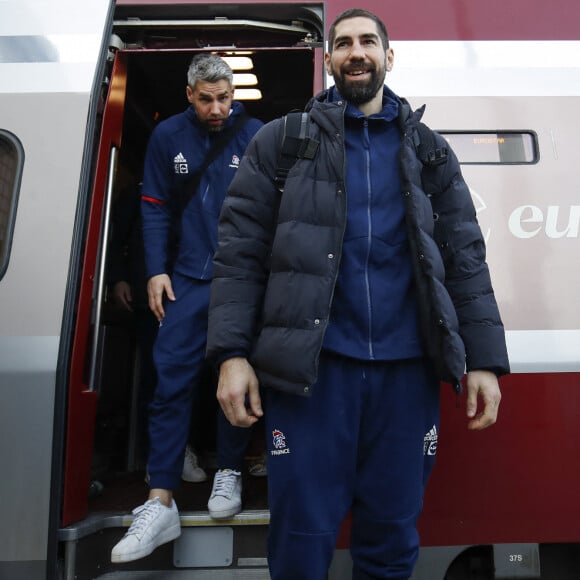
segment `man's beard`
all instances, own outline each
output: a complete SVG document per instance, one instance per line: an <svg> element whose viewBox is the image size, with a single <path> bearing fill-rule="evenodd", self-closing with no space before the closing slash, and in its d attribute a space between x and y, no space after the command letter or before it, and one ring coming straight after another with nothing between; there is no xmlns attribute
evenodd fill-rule
<svg viewBox="0 0 580 580"><path fill-rule="evenodd" d="M345 80L344 74L337 74L333 70L333 74L336 87L343 98L354 105L359 105L364 104L372 100L383 86L385 77L385 72L383 69L382 74L376 70L370 70L371 76L369 81L364 83L360 82L354 82Z"/></svg>
<svg viewBox="0 0 580 580"><path fill-rule="evenodd" d="M219 125L213 125L208 121L203 122L203 124L208 132L213 133L221 132L224 128L226 123L226 119L221 119L222 123Z"/></svg>

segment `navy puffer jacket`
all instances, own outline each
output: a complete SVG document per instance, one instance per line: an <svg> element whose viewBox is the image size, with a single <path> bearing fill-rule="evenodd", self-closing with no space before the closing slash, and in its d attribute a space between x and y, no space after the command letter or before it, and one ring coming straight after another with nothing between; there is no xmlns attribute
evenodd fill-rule
<svg viewBox="0 0 580 580"><path fill-rule="evenodd" d="M338 273L346 218L344 131L344 101L327 102L325 91L311 101L309 135L320 142L315 160L298 159L289 174L283 195L274 182L283 130L281 118L265 125L250 144L228 192L220 217L218 250L215 255L209 319L207 355L210 360L219 360L231 354L248 356L262 385L306 396L317 379L318 362ZM486 369L501 375L509 372L504 332L485 260L485 246L468 188L463 179L457 159L451 151L444 165L423 168L416 149L417 125L424 111L413 112L403 101L399 116L402 138L399 163L419 305L422 341L441 379L457 387L465 370ZM435 133L438 146L447 147L445 140Z"/></svg>

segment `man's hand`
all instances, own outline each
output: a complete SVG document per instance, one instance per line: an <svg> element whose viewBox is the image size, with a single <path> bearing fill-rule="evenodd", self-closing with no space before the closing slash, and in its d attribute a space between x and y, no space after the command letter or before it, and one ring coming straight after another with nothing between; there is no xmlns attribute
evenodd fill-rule
<svg viewBox="0 0 580 580"><path fill-rule="evenodd" d="M165 314L163 306L163 298L165 293L170 301L174 301L175 299L170 278L167 274L161 274L150 277L147 284L148 300L149 306L151 310L159 322L164 318Z"/></svg>
<svg viewBox="0 0 580 580"><path fill-rule="evenodd" d="M132 304L132 292L131 287L128 282L124 281L118 281L114 286L112 291L113 299L116 305L120 307L129 311L133 311Z"/></svg>
<svg viewBox="0 0 580 580"><path fill-rule="evenodd" d="M263 415L258 380L253 369L246 359L242 357L234 357L223 362L220 367L217 394L217 398L225 415L233 426L244 427L250 427ZM248 395L250 408L246 408L246 395Z"/></svg>
<svg viewBox="0 0 580 580"><path fill-rule="evenodd" d="M501 394L497 378L495 374L489 371L479 370L467 372L467 416L471 419L468 424L469 430L481 430L492 425L496 422L501 398ZM477 415L478 400L480 396L484 406L483 410Z"/></svg>

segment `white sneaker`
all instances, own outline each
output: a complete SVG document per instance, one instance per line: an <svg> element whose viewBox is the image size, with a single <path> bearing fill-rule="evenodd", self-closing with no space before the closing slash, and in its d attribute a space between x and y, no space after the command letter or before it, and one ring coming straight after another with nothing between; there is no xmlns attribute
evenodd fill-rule
<svg viewBox="0 0 580 580"><path fill-rule="evenodd" d="M185 451L184 461L181 479L187 482L197 483L207 481L207 475L203 468L201 468L198 464L197 456L189 445L187 445Z"/></svg>
<svg viewBox="0 0 580 580"><path fill-rule="evenodd" d="M208 503L208 509L210 517L214 519L225 519L230 518L241 511L242 505L241 501L242 479L240 472L228 469L224 469L216 472L210 497Z"/></svg>
<svg viewBox="0 0 580 580"><path fill-rule="evenodd" d="M144 557L152 553L155 548L179 537L181 533L180 522L177 507L173 499L171 508L164 506L157 497L132 510L135 517L130 527L124 536L113 548L111 554L111 562L115 563L130 562Z"/></svg>

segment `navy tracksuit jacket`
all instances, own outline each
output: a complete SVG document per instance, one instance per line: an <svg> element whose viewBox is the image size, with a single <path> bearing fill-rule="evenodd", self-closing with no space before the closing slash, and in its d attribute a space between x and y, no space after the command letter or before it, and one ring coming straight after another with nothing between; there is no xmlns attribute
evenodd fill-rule
<svg viewBox="0 0 580 580"><path fill-rule="evenodd" d="M175 302L167 301L165 308L166 315L160 326L154 349L154 358L158 379L149 419L150 447L148 467L151 488L175 489L179 484L185 446L188 439L192 404L202 388L213 388L200 383L205 374L205 350L207 331L207 317L213 254L217 245L217 224L220 211L228 186L236 171L249 141L262 125L260 121L250 118L203 173L196 192L191 198L182 213L180 223L175 222L176 198L186 193L190 177L201 165L217 134L208 132L198 120L194 108L190 106L186 111L161 122L152 133L146 153L141 205L147 276L172 272L172 284L176 298ZM250 434L248 430L232 427L220 412L217 438L218 467L240 470ZM233 101L229 124L244 111L241 103ZM177 255L173 257L169 243L176 227L179 239Z"/></svg>

